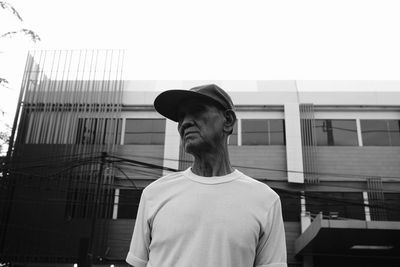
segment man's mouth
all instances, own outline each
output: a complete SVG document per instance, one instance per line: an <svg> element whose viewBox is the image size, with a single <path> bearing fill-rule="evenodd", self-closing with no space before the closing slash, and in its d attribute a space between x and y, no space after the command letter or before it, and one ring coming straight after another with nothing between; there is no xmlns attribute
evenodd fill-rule
<svg viewBox="0 0 400 267"><path fill-rule="evenodd" d="M190 135L196 134L198 132L194 131L187 131L186 133L185 131L184 137L186 137Z"/></svg>

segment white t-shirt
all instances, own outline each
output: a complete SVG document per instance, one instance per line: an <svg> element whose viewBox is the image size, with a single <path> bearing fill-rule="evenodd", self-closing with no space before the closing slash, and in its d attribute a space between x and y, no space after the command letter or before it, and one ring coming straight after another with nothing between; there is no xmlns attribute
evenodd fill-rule
<svg viewBox="0 0 400 267"><path fill-rule="evenodd" d="M285 236L279 196L267 185L245 175L237 170L225 176L204 177L195 175L190 168L182 172L172 173L161 178L152 183L144 190L141 198L130 248L126 261L136 267L268 267L286 267L286 251Z"/></svg>

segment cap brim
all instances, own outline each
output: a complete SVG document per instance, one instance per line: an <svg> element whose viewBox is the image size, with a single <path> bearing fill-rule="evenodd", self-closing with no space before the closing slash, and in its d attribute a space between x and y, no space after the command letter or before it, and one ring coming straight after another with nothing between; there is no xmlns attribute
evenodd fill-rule
<svg viewBox="0 0 400 267"><path fill-rule="evenodd" d="M154 102L154 107L160 114L173 121L178 122L178 115L177 110L178 112L179 105L181 105L183 101L190 99L198 99L199 101L203 101L207 103L214 103L218 105L222 105L210 97L193 91L187 90L169 90L164 92L157 96Z"/></svg>

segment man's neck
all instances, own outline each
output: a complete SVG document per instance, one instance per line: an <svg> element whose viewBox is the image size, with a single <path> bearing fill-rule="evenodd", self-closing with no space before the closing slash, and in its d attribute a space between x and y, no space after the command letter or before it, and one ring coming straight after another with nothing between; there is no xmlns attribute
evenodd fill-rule
<svg viewBox="0 0 400 267"><path fill-rule="evenodd" d="M193 173L197 175L206 177L217 176L221 176L229 174L233 172L234 170L231 165L230 162L227 150L225 149L217 153L207 153L200 155L194 155L195 159L191 169Z"/></svg>

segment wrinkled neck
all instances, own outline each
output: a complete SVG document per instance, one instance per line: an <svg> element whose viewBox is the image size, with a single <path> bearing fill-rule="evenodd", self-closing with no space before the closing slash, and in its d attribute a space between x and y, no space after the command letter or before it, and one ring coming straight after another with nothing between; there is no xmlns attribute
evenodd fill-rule
<svg viewBox="0 0 400 267"><path fill-rule="evenodd" d="M230 163L228 151L226 146L222 147L222 148L212 152L205 152L198 155L194 155L194 162L192 166L192 172L197 175L206 177L217 176L221 176L229 174L234 171Z"/></svg>

